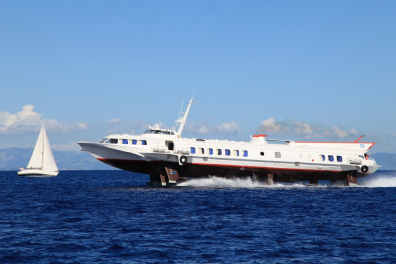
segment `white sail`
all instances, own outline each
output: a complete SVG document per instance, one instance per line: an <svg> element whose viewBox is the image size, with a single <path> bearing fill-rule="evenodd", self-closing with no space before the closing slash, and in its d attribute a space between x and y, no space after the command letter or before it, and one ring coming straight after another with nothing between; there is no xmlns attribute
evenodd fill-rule
<svg viewBox="0 0 396 264"><path fill-rule="evenodd" d="M41 130L37 141L32 155L27 167L29 169L42 169L43 163L43 151L44 143L43 145L44 139L43 141L45 132L44 125Z"/></svg>
<svg viewBox="0 0 396 264"><path fill-rule="evenodd" d="M43 126L41 130L37 141L31 158L28 164L27 169L22 169L18 173L18 175L23 176L33 175L50 176L56 176L59 172L56 164L54 158L48 139L44 126Z"/></svg>
<svg viewBox="0 0 396 264"><path fill-rule="evenodd" d="M58 171L57 165L56 164L54 158L49 142L48 138L45 131L44 127L42 128L44 133L43 138L43 161L42 170L47 171Z"/></svg>

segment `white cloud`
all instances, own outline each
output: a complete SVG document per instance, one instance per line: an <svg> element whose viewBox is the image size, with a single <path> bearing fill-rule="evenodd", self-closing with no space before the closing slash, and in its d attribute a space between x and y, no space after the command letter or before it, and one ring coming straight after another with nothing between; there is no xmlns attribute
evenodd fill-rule
<svg viewBox="0 0 396 264"><path fill-rule="evenodd" d="M351 136L347 131L343 130L342 130L336 126L335 126L330 129L332 130L325 130L323 133L324 136L328 136L338 138L345 138Z"/></svg>
<svg viewBox="0 0 396 264"><path fill-rule="evenodd" d="M354 135L357 136L358 134L357 130L353 128L353 129L348 130L348 132L350 135Z"/></svg>
<svg viewBox="0 0 396 264"><path fill-rule="evenodd" d="M210 129L206 126L202 126L197 129L199 130L196 130L196 133L201 134L208 134L210 133Z"/></svg>
<svg viewBox="0 0 396 264"><path fill-rule="evenodd" d="M314 136L314 130L310 124L301 122L302 121L298 121L294 123L294 130L297 135L308 136L308 137L313 136Z"/></svg>
<svg viewBox="0 0 396 264"><path fill-rule="evenodd" d="M107 124L117 124L122 122L122 120L118 118L114 118L114 119L109 120L108 119Z"/></svg>
<svg viewBox="0 0 396 264"><path fill-rule="evenodd" d="M0 149L10 148L19 147L21 146L18 144L6 143L2 143L4 144L0 144Z"/></svg>
<svg viewBox="0 0 396 264"><path fill-rule="evenodd" d="M210 126L208 125L209 119L204 120L206 121L195 122L197 123L191 123L187 122L185 126L185 131L190 133L201 134L199 135L210 134L215 134L232 135L241 134L242 132L241 128L239 128L238 124L234 121L222 123L222 124L214 126Z"/></svg>
<svg viewBox="0 0 396 264"><path fill-rule="evenodd" d="M206 121L201 121L193 123L189 122L186 122L185 126L183 131L186 132L199 134L203 135L204 134L209 134L211 133L211 129L207 124L209 121L209 119L204 120Z"/></svg>
<svg viewBox="0 0 396 264"><path fill-rule="evenodd" d="M51 145L51 148L56 150L59 151L77 151L81 150L81 148L78 144L77 142L70 142L72 143L65 144L55 145L57 144Z"/></svg>
<svg viewBox="0 0 396 264"><path fill-rule="evenodd" d="M114 118L114 119L109 120L106 122L108 127L108 133L111 134L136 134L137 130L139 132L137 133L142 133L147 129L149 128L149 124L145 122L138 121L126 122L118 118ZM161 122L157 125L162 126Z"/></svg>
<svg viewBox="0 0 396 264"><path fill-rule="evenodd" d="M282 127L282 125L278 123L276 123L275 119L272 117L268 119L261 122L260 130L261 128L262 132L266 132L281 131Z"/></svg>
<svg viewBox="0 0 396 264"><path fill-rule="evenodd" d="M8 112L0 112L0 134L24 134L32 132L38 132L41 128L42 125L44 125L47 131L51 133L59 133L63 134L78 131L86 131L89 127L88 123L76 122L70 124L63 122L58 121L54 119L41 119L42 115L38 113L33 111L34 107L33 105L25 105L21 111L15 114L12 114Z"/></svg>
<svg viewBox="0 0 396 264"><path fill-rule="evenodd" d="M236 122L232 121L228 123L223 123L215 127L215 131L216 131L220 134L233 134L231 135L241 134L242 132L241 127L240 129Z"/></svg>
<svg viewBox="0 0 396 264"><path fill-rule="evenodd" d="M310 124L299 121L293 122L284 122L282 123L276 122L274 118L269 118L269 119L262 121L260 126L256 130L257 133L268 133L268 132L276 134L287 133L292 135L311 139L328 137L335 138L345 138L358 135L357 130L353 128L346 131L341 129L337 126L334 126L330 129L326 129L319 127L314 126Z"/></svg>

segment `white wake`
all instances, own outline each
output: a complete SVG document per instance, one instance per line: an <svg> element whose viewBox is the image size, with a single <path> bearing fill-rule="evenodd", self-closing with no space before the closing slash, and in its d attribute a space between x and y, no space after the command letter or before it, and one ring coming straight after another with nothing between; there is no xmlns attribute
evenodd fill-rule
<svg viewBox="0 0 396 264"><path fill-rule="evenodd" d="M376 175L366 178L362 178L358 180L358 185L361 187L396 187L396 173L389 174L385 174L379 173L380 174Z"/></svg>
<svg viewBox="0 0 396 264"><path fill-rule="evenodd" d="M259 182L251 179L252 178L246 178L240 179L238 178L232 179L216 177L212 177L208 178L192 179L182 183L178 184L178 186L187 187L198 187L221 188L280 188L284 188L307 187L301 183L290 184L284 183L276 183L272 185L267 185L263 182Z"/></svg>

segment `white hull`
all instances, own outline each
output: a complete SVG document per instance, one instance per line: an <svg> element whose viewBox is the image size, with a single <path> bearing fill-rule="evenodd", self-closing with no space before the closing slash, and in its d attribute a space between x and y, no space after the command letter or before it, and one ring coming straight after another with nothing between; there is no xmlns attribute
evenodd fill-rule
<svg viewBox="0 0 396 264"><path fill-rule="evenodd" d="M57 176L59 172L59 171L54 172L52 171L45 171L38 169L25 169L17 172L18 176Z"/></svg>

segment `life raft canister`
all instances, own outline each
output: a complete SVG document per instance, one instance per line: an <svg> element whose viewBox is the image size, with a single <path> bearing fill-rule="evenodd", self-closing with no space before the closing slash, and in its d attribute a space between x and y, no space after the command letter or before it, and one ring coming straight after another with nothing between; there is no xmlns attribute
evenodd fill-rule
<svg viewBox="0 0 396 264"><path fill-rule="evenodd" d="M181 156L180 158L180 162L181 164L185 164L187 161L188 160L186 156Z"/></svg>
<svg viewBox="0 0 396 264"><path fill-rule="evenodd" d="M365 173L366 172L369 170L367 166L365 165L361 167L361 171Z"/></svg>

